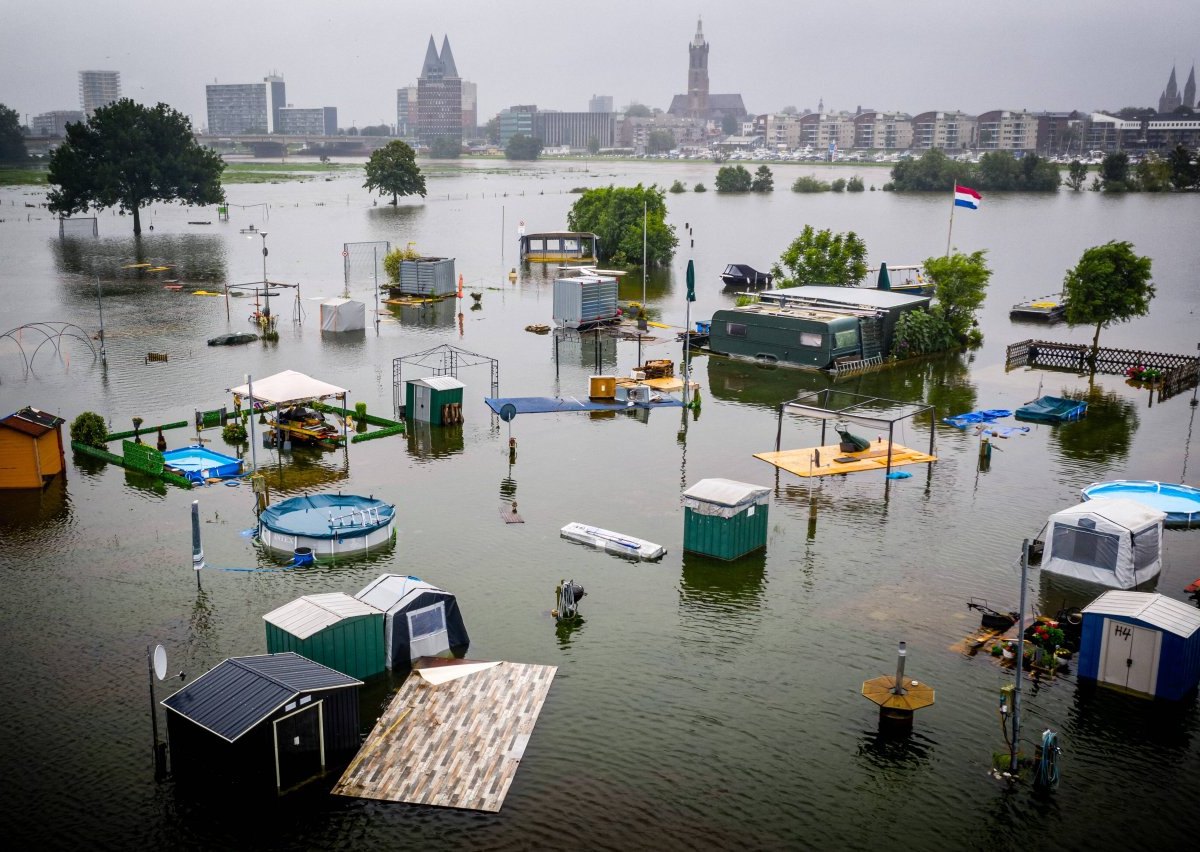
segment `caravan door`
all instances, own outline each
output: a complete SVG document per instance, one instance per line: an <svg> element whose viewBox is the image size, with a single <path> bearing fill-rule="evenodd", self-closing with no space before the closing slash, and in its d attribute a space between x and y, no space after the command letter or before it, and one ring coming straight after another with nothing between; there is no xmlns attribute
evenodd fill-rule
<svg viewBox="0 0 1200 852"><path fill-rule="evenodd" d="M1129 691L1150 695L1154 695L1162 633L1106 617L1104 621L1104 632L1101 668L1099 674L1099 680Z"/></svg>
<svg viewBox="0 0 1200 852"><path fill-rule="evenodd" d="M446 623L444 602L440 602L420 609L407 612L410 638L410 655L413 660L421 656L434 656L449 651L448 632Z"/></svg>
<svg viewBox="0 0 1200 852"><path fill-rule="evenodd" d="M426 422L430 422L430 406L432 393L432 389L426 386L420 385L414 385L414 395L415 411L412 416L416 420Z"/></svg>

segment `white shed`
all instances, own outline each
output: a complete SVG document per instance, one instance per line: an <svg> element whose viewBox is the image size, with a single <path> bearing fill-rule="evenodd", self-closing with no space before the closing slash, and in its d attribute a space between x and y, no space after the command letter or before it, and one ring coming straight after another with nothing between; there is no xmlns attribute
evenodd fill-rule
<svg viewBox="0 0 1200 852"><path fill-rule="evenodd" d="M1125 499L1107 498L1087 501L1050 516L1045 534L1042 567L1044 571L1112 588L1128 590L1148 581L1160 572L1164 513L1140 503Z"/></svg>
<svg viewBox="0 0 1200 852"><path fill-rule="evenodd" d="M364 303L351 299L343 298L330 298L321 302L320 307L321 328L322 332L345 332L365 329L365 307Z"/></svg>

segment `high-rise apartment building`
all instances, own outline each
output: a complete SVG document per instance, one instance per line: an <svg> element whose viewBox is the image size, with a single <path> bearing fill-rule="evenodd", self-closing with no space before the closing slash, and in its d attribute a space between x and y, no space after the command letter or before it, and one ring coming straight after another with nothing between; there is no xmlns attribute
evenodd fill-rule
<svg viewBox="0 0 1200 852"><path fill-rule="evenodd" d="M90 118L97 108L116 101L121 97L120 86L120 75L119 71L95 70L84 70L79 72L79 82L80 104L86 118Z"/></svg>
<svg viewBox="0 0 1200 852"><path fill-rule="evenodd" d="M213 84L206 86L208 133L213 135L228 134L283 133L280 111L286 107L285 83L281 77L269 76L259 83L235 84Z"/></svg>
<svg viewBox="0 0 1200 852"><path fill-rule="evenodd" d="M84 121L85 117L82 111L63 110L49 112L33 116L31 123L31 131L34 136L59 137L64 137L66 133L66 125L70 123L79 123Z"/></svg>
<svg viewBox="0 0 1200 852"><path fill-rule="evenodd" d="M463 134L463 86L446 36L439 54L431 34L421 73L417 83L417 117L416 136L419 144L430 145L438 138L450 139L461 146Z"/></svg>
<svg viewBox="0 0 1200 852"><path fill-rule="evenodd" d="M397 90L397 112L396 135L402 138L410 138L415 136L418 110L417 89L415 85L401 88Z"/></svg>
<svg viewBox="0 0 1200 852"><path fill-rule="evenodd" d="M540 111L535 115L534 128L534 135L542 141L543 145L549 147L568 146L575 149L585 149L593 139L603 148L613 147L615 137L615 115L611 113L566 112Z"/></svg>
<svg viewBox="0 0 1200 852"><path fill-rule="evenodd" d="M593 95L589 101L589 107L588 111L592 113L610 113L614 111L613 106L614 104L613 97L609 95Z"/></svg>
<svg viewBox="0 0 1200 852"><path fill-rule="evenodd" d="M285 135L297 135L312 136L316 135L331 136L337 135L337 107L304 108L286 107L279 110L280 120L279 132Z"/></svg>

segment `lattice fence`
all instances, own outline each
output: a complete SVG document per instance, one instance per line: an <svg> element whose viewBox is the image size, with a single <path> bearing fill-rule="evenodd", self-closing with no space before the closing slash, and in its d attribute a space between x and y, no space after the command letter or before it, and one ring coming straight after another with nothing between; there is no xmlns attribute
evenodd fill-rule
<svg viewBox="0 0 1200 852"><path fill-rule="evenodd" d="M1073 344L1036 340L1024 340L1008 346L1006 352L1006 369L1024 366L1085 372L1094 371L1101 374L1126 375L1129 368L1138 367L1156 368L1164 373L1159 383L1159 401L1163 400L1195 386L1200 378L1200 359L1195 356L1101 347L1097 351L1094 366L1091 362L1091 347L1085 344Z"/></svg>

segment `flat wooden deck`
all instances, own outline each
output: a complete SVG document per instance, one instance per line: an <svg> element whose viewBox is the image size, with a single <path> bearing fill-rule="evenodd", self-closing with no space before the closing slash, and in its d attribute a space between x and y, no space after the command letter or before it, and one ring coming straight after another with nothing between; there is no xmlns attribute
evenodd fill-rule
<svg viewBox="0 0 1200 852"><path fill-rule="evenodd" d="M617 377L617 386L627 386L644 385L663 393L680 393L683 389L683 382L682 377L677 377L636 380L626 377ZM693 391L700 390L700 385L694 381L689 381L689 388Z"/></svg>
<svg viewBox="0 0 1200 852"><path fill-rule="evenodd" d="M838 444L755 454L753 456L780 469L804 478L827 476L866 471L886 470L888 443L872 443L870 450L854 453L842 453ZM891 464L893 468L903 466L937 461L937 457L893 442Z"/></svg>
<svg viewBox="0 0 1200 852"><path fill-rule="evenodd" d="M416 669L410 674L333 790L335 794L374 799L496 812L500 811L556 672L555 666L503 662L437 686L426 681ZM433 667L442 673L454 665ZM472 665L466 660L454 663Z"/></svg>

